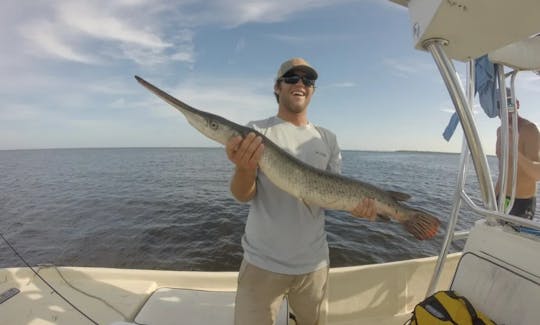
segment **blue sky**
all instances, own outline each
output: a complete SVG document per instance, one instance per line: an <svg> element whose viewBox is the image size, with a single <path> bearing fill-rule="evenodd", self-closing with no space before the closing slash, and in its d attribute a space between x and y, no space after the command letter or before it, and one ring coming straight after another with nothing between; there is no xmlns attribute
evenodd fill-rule
<svg viewBox="0 0 540 325"><path fill-rule="evenodd" d="M407 11L391 2L379 0L349 1L298 0L294 1L196 0L107 0L34 1L7 0L0 3L0 72L0 149L99 147L158 147L217 146L190 126L180 114L136 83L133 76L137 74L195 107L218 114L241 124L274 115L277 109L272 90L276 70L282 61L295 56L305 57L320 72L317 88L310 107L310 121L335 131L342 149L365 150L416 150L457 152L461 149L462 134L460 128L449 143L441 135L453 110L447 91L429 54L414 50ZM521 73L517 80L517 93L521 103L521 114L534 122L540 121L540 77L532 73ZM493 153L498 119L491 120L479 113L477 117L483 142L488 153ZM464 64L455 62L459 73L463 76Z"/></svg>

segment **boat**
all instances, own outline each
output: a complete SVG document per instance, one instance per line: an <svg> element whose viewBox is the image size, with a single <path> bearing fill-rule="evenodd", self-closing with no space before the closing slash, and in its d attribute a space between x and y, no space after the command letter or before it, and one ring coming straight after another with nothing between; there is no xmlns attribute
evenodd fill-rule
<svg viewBox="0 0 540 325"><path fill-rule="evenodd" d="M475 59L486 55L500 67L497 78L502 85L509 79L513 97L513 83L519 71L540 69L540 26L537 14L540 10L538 0L518 0L510 2L503 0L390 0L408 9L415 49L430 52L440 72L456 110L464 135L458 178L452 209L445 231L445 239L438 256L368 265L334 268L330 269L328 324L406 324L415 306L426 297L439 290L452 290L468 298L475 307L499 324L526 325L538 324L540 317L540 223L512 216L496 198L493 183L471 109L474 99ZM201 272L77 267L46 265L24 267L0 269L0 324L101 324L122 325L145 324L159 325L174 324L232 324L237 272ZM482 217L469 231L455 232L460 210L465 205ZM471 160L480 189L480 204L476 203L463 189ZM465 90L461 87L452 60L466 64L468 73ZM515 162L508 161L510 142L518 140L504 132L503 173ZM285 300L281 307L276 324L294 324ZM463 252L449 254L449 244L458 239L467 239ZM502 108L511 111L512 102L507 103L504 89L500 93ZM517 17L518 23L508 23L507 17ZM509 120L503 116L500 123L507 126ZM513 70L504 74L504 66ZM511 182L502 186L516 186Z"/></svg>

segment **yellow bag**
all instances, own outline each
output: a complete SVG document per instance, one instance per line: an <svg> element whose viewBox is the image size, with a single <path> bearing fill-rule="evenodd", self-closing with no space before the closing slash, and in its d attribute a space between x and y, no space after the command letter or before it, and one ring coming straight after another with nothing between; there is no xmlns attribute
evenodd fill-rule
<svg viewBox="0 0 540 325"><path fill-rule="evenodd" d="M409 324L414 325L497 325L482 313L476 310L468 300L464 297L456 295L453 291L439 291L424 300L415 306L412 317Z"/></svg>

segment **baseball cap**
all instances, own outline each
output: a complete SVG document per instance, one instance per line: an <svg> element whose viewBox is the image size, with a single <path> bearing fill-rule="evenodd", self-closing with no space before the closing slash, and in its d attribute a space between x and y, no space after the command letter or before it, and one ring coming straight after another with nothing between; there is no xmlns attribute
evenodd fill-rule
<svg viewBox="0 0 540 325"><path fill-rule="evenodd" d="M307 61L302 58L296 57L297 58L292 58L282 63L277 73L276 80L283 77L286 73L293 69L301 70L301 71L305 72L307 77L311 79L316 80L318 76L316 71Z"/></svg>

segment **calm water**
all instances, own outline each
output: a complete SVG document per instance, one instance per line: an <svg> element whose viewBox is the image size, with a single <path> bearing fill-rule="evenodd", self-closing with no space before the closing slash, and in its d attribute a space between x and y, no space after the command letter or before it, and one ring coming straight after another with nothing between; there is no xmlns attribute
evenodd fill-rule
<svg viewBox="0 0 540 325"><path fill-rule="evenodd" d="M32 265L43 263L63 265L182 270L237 270L242 257L240 242L249 206L235 202L228 189L232 166L227 159L223 149L193 149L189 148L153 149L88 149L0 151L0 231ZM409 204L431 211L441 218L444 228L449 214L456 181L459 155L455 154L345 151L343 155L343 174L372 183L382 188L405 192L413 196ZM438 254L443 237L442 231L434 240L420 242L408 235L398 224L372 223L349 217L346 213L330 211L326 220L332 267L392 261ZM0 240L0 267L23 266L17 257ZM479 217L464 210L457 229L467 228ZM468 177L469 193L477 189L474 177ZM491 170L496 172L494 157L489 158ZM460 250L464 242L456 242L452 249Z"/></svg>

